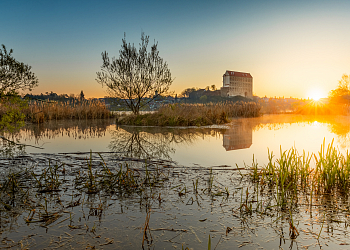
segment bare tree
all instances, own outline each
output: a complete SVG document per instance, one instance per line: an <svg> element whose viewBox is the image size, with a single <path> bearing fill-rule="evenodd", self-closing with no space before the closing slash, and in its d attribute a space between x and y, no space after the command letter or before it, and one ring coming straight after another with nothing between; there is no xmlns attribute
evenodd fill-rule
<svg viewBox="0 0 350 250"><path fill-rule="evenodd" d="M107 86L110 95L124 100L125 104L132 110L134 114L139 114L140 108L150 103L158 96L168 91L173 81L170 71L166 62L159 56L159 52L157 48L158 43L154 42L149 53L147 49L149 41L149 36L146 36L142 33L138 51L133 44L127 43L125 33L119 53L119 58L114 58L110 59L106 51L102 53L103 63L101 67L101 72L97 72L97 77L96 81L101 84Z"/></svg>

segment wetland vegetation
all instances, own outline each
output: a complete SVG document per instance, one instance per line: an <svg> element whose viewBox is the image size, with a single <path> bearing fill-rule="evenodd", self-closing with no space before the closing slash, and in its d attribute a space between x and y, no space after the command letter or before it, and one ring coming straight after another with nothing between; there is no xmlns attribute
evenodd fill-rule
<svg viewBox="0 0 350 250"><path fill-rule="evenodd" d="M1 191L0 214L1 247L17 249L33 248L142 249L186 249L279 248L346 248L350 242L347 234L350 212L348 192L349 187L350 157L342 148L349 132L347 117L332 118L282 115L237 119L229 126L214 128L164 128L129 126L116 127L111 120L81 120L65 122L59 120L25 127L12 140L47 149L45 150L21 145L21 150L9 157L1 157L0 187ZM296 126L301 129L317 130L322 126L337 138L332 143L326 134L326 141L317 144L318 151L304 151L298 142L293 148L284 143L266 150L266 144L273 145L272 141L266 141L264 135L271 138L271 133L291 133ZM216 165L184 164L181 160L181 146L189 155L201 148L204 162L212 158ZM90 151L72 143L80 141L93 142L107 137L105 149L96 147L96 142L89 145L96 150ZM64 151L50 150L50 145L64 140ZM254 133L253 146L238 149L244 140L251 141L250 133ZM218 159L223 155L214 152L217 144L228 158ZM236 138L236 134L248 133L247 137ZM264 149L257 149L255 145L260 143L258 137ZM11 150L20 150L17 144ZM301 141L295 135L293 141ZM203 145L211 152L207 154ZM262 157L257 151L264 151ZM238 156L249 155L245 159Z"/></svg>
<svg viewBox="0 0 350 250"><path fill-rule="evenodd" d="M50 248L71 247L75 248L132 249L186 248L190 249L207 248L210 243L212 249L231 249L233 242L237 247L262 248L291 247L317 247L347 245L346 229L349 222L350 208L348 201L349 184L347 179L349 164L349 156L340 154L332 145L323 144L317 154L308 154L304 152L300 155L295 148L280 152L280 156L275 158L272 152L268 154L268 165L262 166L253 159L252 165L221 166L209 168L197 167L181 167L171 161L134 158L112 155L108 153L88 153L46 154L37 159L26 157L15 157L16 166L3 167L0 182L1 193L0 214L2 240L1 245L7 248Z"/></svg>
<svg viewBox="0 0 350 250"><path fill-rule="evenodd" d="M79 96L58 95L53 92L38 96L24 94L38 86L39 81L29 65L20 62L13 57L13 50L1 45L0 53L0 249L202 249L262 248L266 249L289 248L348 248L350 241L348 228L350 221L350 156L348 152L350 137L350 122L348 116L329 117L324 115L349 115L350 77L344 74L336 89L330 92L329 99L321 101L289 98L254 98L247 100L244 96L228 97L213 85L204 89L188 88L178 97L168 92L174 80L167 62L160 56L156 40L149 49L149 37L142 32L139 48L124 39L116 58L102 51L102 65L96 75L97 83L107 87L109 95L104 100L123 102L114 106L120 109L129 109L133 115L114 115L104 101L86 100L82 90ZM293 116L261 116L261 114L289 113ZM143 110L152 110L146 114L139 114Z"/></svg>
<svg viewBox="0 0 350 250"><path fill-rule="evenodd" d="M80 98L68 103L45 100L27 101L20 98L17 90L32 90L39 82L29 66L15 60L3 45L0 51L2 69L0 111L1 140L0 161L0 247L8 249L54 249L58 248L99 249L189 249L276 248L340 248L349 245L348 229L350 214L349 196L350 180L350 155L343 150L348 147L349 121L330 122L325 118L298 116L278 116L278 122L270 122L269 117L259 117L262 109L277 112L273 103L243 102L207 103L208 97L199 96L200 104L176 103L161 106L155 113L140 114L140 109L168 91L173 79L167 64L158 54L156 41L152 47L152 52L147 52L149 37L142 33L139 51L124 38L119 58L109 58L107 52L102 53L103 64L97 75L97 82L107 86L111 94L123 101L134 114L130 116L117 116L117 124L107 119L113 116L103 101L85 101L83 91ZM349 77L343 77L329 104L323 105L308 100L292 112L303 114L329 114L334 110L342 114L348 113ZM316 137L305 143L314 146L321 134L324 138L318 151L308 151L299 145L307 138ZM140 126L180 126L180 128L144 128ZM253 134L264 148L256 147ZM195 129L188 126L217 125ZM24 121L31 121L32 127L24 126ZM79 124L65 124L77 119ZM298 130L305 127L299 138ZM293 138L285 143L290 134ZM279 150L275 151L276 140Z"/></svg>
<svg viewBox="0 0 350 250"><path fill-rule="evenodd" d="M224 124L229 122L230 118L237 117L256 117L260 115L260 105L254 102L228 102L224 103L193 104L181 103L165 105L161 107L153 113L149 113L140 115L135 115L121 116L117 118L119 124L129 125L150 126L203 126L215 124Z"/></svg>

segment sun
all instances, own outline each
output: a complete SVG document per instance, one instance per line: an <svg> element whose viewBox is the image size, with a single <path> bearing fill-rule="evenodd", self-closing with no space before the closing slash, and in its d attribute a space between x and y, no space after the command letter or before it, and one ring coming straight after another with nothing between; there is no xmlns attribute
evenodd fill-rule
<svg viewBox="0 0 350 250"><path fill-rule="evenodd" d="M315 90L317 89L313 90L312 90L308 96L310 96L308 97L315 101L319 101L320 99L324 97L324 95L321 90Z"/></svg>

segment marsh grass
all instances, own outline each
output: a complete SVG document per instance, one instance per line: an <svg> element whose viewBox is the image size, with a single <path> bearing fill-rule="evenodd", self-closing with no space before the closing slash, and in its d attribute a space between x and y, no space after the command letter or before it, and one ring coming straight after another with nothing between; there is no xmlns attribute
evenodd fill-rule
<svg viewBox="0 0 350 250"><path fill-rule="evenodd" d="M193 104L172 104L161 106L157 112L139 115L131 115L118 117L118 124L147 126L199 126L228 123L230 117L256 117L260 115L260 105L254 102L238 102L234 103L230 102L224 103Z"/></svg>
<svg viewBox="0 0 350 250"><path fill-rule="evenodd" d="M74 119L97 119L108 118L112 116L110 111L109 111L104 103L100 101L91 101L85 100L78 102L46 102L32 101L23 111L26 117L26 120L35 123L41 123L45 121L51 120Z"/></svg>
<svg viewBox="0 0 350 250"><path fill-rule="evenodd" d="M12 208L25 206L25 204L29 195L29 191L24 183L31 179L30 173L26 170L15 171L11 171L5 178L0 180L0 203L5 210L10 211L14 209ZM1 210L1 205L0 209Z"/></svg>
<svg viewBox="0 0 350 250"><path fill-rule="evenodd" d="M342 156L332 143L328 145L323 142L320 152L316 154L298 153L295 147L285 151L280 148L279 157L274 156L273 152L268 152L268 165L260 167L253 155L252 168L224 170L213 168L190 169L178 166L166 167L164 162L141 159L134 159L135 166L130 162L105 161L101 154L91 152L84 157L80 157L81 161L79 168L71 169L66 164L68 177L64 173L64 164L50 164L45 167L37 170L35 175L31 171L11 172L5 177L1 176L1 194L7 201L0 204L0 219L9 216L19 203L27 213L23 218L34 227L35 223L43 227L51 227L67 220L66 224L62 224L58 226L71 230L84 230L94 233L102 228L87 220L80 222L85 217L98 217L100 224L108 209L118 209L111 205L115 200L133 201L138 209L142 210L146 218L141 220L138 246L143 245L150 248L160 241L155 231L187 232L186 230L174 228L158 228L157 220L151 221L150 214L156 219L161 206L181 204L185 207L198 204L198 208L210 208L235 217L233 221L228 221L225 216L225 223L229 223L221 233L227 237L233 231L236 238L237 222L241 230L251 231L256 220L263 220L268 225L274 228L286 229L288 233L280 236L284 241L288 235L291 242L300 235L305 235L299 219L304 207L311 210L313 197L320 215L318 221L315 237L322 240L323 226L338 220L334 204L338 202L339 195L348 192L347 155ZM217 249L222 237L214 242L215 236L211 237L206 234L201 249L205 249L208 240L208 249ZM205 225L208 231L215 228L208 213L205 217L198 217L200 225ZM45 191L61 188L61 193ZM77 218L76 211L80 211L84 217ZM56 224L52 224L63 216L62 220ZM14 203L10 203L13 198L18 200ZM31 187L27 189L22 187L26 185ZM335 213L327 214L332 209ZM34 188L34 193L28 190ZM4 228L10 228L4 223ZM195 242L189 240L189 245ZM88 198L85 202L85 194ZM324 210L324 216L320 216Z"/></svg>
<svg viewBox="0 0 350 250"><path fill-rule="evenodd" d="M149 171L147 167L147 163L145 163L144 170L139 170L135 168L130 168L128 163L123 164L119 162L119 171L111 170L106 164L101 155L99 155L102 161L99 166L103 166L101 170L93 170L92 165L92 151L88 163L88 172L79 171L79 173L75 179L75 188L84 191L89 194L101 192L100 191L111 194L116 194L122 196L129 196L135 194L141 194L145 192L146 188L152 189L152 187L163 184L168 179L168 175L161 169L157 167Z"/></svg>
<svg viewBox="0 0 350 250"><path fill-rule="evenodd" d="M283 151L280 147L280 156L276 158L272 152L268 152L268 163L260 168L253 158L253 163L249 170L250 181L255 184L255 188L250 195L248 190L241 190L241 200L240 211L242 216L252 215L252 213L265 214L271 214L272 210L278 220L287 219L289 226L289 234L291 239L297 238L299 234L295 221L292 214L299 209L300 196L307 200L311 211L313 200L321 200L325 197L346 197L350 188L350 156L348 152L344 155L339 152L333 145L333 141L327 146L324 139L319 152L315 154L303 153L299 154L295 148ZM265 192L265 198L259 198L259 193ZM266 193L270 197L266 200ZM321 231L323 226L323 221Z"/></svg>
<svg viewBox="0 0 350 250"><path fill-rule="evenodd" d="M49 167L43 170L40 174L36 174L32 171L32 176L33 176L36 182L35 188L36 187L37 188L39 193L43 193L56 191L56 192L61 190L59 188L62 182L59 175L58 170L60 167L64 168L64 165L60 165L60 166L57 164L53 166L51 166L51 162L49 162Z"/></svg>
<svg viewBox="0 0 350 250"><path fill-rule="evenodd" d="M284 151L280 148L280 157L275 160L273 153L268 152L268 164L259 170L254 160L251 174L252 181L264 184L275 185L278 197L282 204L285 203L286 196L286 192L296 194L300 191L321 194L330 194L335 192L344 193L348 193L350 186L350 156L348 152L344 155L339 152L333 145L333 140L330 144L326 145L324 141L318 154L306 154L304 150L300 156L295 148ZM314 165L310 162L314 159Z"/></svg>
<svg viewBox="0 0 350 250"><path fill-rule="evenodd" d="M148 200L159 200L161 203L160 193L157 193L157 189L168 179L168 169L155 166L154 164L145 162L148 168L131 168L130 163L120 164L117 172L115 167L109 168L100 154L99 166L96 166L96 159L92 160L94 154L90 151L90 156L85 160L86 166L74 176L66 176L65 164L53 164L49 161L48 167L39 167L35 166L18 171L10 171L7 175L0 174L0 222L1 230L6 229L9 222L6 218L17 218L19 214L27 212L27 215L22 217L27 224L37 224L42 227L48 227L65 214L67 209L81 206L82 210L85 202L81 198L82 193L86 194L91 198L99 193L110 196L127 197L134 195L137 197L142 197L143 202L148 202ZM88 216L97 216L100 220L103 213L107 206L101 200L95 204L88 200L89 207ZM68 226L71 230L78 229L82 229L82 225L74 223L74 214L70 213L70 221ZM71 201L64 199L68 196L66 192L72 191L72 195ZM77 196L76 191L80 191L78 193L79 199L72 199ZM95 230L94 227L90 230Z"/></svg>

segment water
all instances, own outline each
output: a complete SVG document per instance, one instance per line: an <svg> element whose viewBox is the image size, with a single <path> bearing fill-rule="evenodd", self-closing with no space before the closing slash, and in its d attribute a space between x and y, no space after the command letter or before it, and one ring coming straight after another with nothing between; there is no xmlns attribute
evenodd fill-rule
<svg viewBox="0 0 350 250"><path fill-rule="evenodd" d="M54 121L46 124L29 125L16 135L6 137L21 144L32 145L24 147L3 143L0 182L3 188L9 174L30 166L29 170L41 175L44 169L57 163L61 185L58 192L38 192L37 182L28 176L23 175L16 177L24 190L28 192L28 198L21 200L25 192L19 191L14 196L5 194L1 200L12 208L0 207L0 247L40 249L68 248L83 249L142 249L142 242L145 234L144 249L180 249L184 246L190 249L208 249L208 239L210 234L212 249L269 249L328 248L347 249L350 240L347 226L350 222L350 205L348 196L333 197L326 194L314 197L311 207L309 194L300 195L298 203L289 211L281 211L274 207L269 207L274 201L269 190L256 190L255 184L251 183L248 176L243 177L234 168L252 164L253 154L259 165L266 165L268 149L278 156L280 149L285 150L295 147L299 151L318 153L323 142L334 144L343 154L349 147L350 120L346 117L327 117L271 115L258 118L233 120L231 124L204 128L169 128L116 126L113 120L79 121ZM147 167L154 179L167 178L151 187L144 186L144 191L126 194L120 191L113 193L101 188L96 193L88 193L86 188L78 189L75 183L83 173L88 176L90 157L93 175L102 180L105 176L99 154L90 154L90 150L99 153L112 172L127 165L135 170L135 174L143 177L147 176L143 159L147 159ZM292 217L300 235L296 239L290 236L290 223ZM34 222L46 214L55 214L55 222ZM12 160L4 159L8 154L23 155ZM145 227L147 213L150 214L149 227ZM32 215L33 221L25 223Z"/></svg>
<svg viewBox="0 0 350 250"><path fill-rule="evenodd" d="M31 147L26 148L27 153L52 153L75 152L104 151L125 152L129 155L142 158L150 156L172 160L181 165L189 166L196 165L206 167L224 165L234 166L238 164L251 164L253 155L260 165L266 164L268 149L276 155L280 154L280 149L285 150L295 147L301 154L303 150L317 154L324 139L327 145L334 140L334 145L339 148L345 154L349 144L350 119L346 117L325 117L278 115L266 115L259 118L236 119L226 126L213 126L209 128L171 128L116 126L113 119L102 121L55 121L45 124L28 126L20 134L20 142L45 148L39 149Z"/></svg>

